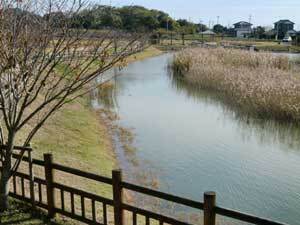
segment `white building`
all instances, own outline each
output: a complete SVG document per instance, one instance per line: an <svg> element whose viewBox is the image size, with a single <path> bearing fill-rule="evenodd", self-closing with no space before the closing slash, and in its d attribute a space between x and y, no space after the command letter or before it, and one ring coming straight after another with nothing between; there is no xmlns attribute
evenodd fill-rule
<svg viewBox="0 0 300 225"><path fill-rule="evenodd" d="M252 32L252 24L244 21L242 21L234 24L234 28L236 33L236 37L241 38L246 38L250 36Z"/></svg>

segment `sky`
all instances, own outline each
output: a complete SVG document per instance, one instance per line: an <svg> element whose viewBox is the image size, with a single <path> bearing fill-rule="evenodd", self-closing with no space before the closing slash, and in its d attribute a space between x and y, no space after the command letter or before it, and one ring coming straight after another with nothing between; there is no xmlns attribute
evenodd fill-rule
<svg viewBox="0 0 300 225"><path fill-rule="evenodd" d="M161 10L166 12L175 19L183 18L191 20L198 23L200 21L208 25L211 24L216 24L218 20L220 24L227 26L240 21L249 21L251 16L251 22L256 26L260 25L265 26L273 26L273 23L281 19L289 19L295 23L295 29L300 31L300 0L91 0L95 3L100 4L110 4L114 6L133 5L140 5L148 8Z"/></svg>

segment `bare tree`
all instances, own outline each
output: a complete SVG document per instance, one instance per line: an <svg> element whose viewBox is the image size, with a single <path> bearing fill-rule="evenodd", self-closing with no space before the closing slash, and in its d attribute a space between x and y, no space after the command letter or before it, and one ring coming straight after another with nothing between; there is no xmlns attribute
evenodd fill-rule
<svg viewBox="0 0 300 225"><path fill-rule="evenodd" d="M141 38L137 35L108 31L90 31L82 29L70 29L70 22L83 6L80 0L0 0L0 112L1 116L0 143L4 147L1 151L2 166L0 184L0 210L6 210L8 205L9 181L19 167L24 152L20 152L19 156L16 160L12 160L13 149L16 144L16 137L23 128L29 123L31 128L27 133L22 145L27 146L38 131L53 114L67 103L86 93L92 88L93 80L122 60L127 56L140 49L143 45ZM119 47L114 46L117 40Z"/></svg>

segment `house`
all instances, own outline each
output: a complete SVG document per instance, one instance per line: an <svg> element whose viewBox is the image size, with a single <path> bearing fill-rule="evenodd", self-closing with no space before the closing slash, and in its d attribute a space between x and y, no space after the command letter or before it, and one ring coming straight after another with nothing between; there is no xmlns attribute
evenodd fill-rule
<svg viewBox="0 0 300 225"><path fill-rule="evenodd" d="M207 31L201 32L200 33L202 37L202 42L204 40L204 36L207 37L211 38L210 39L210 40L214 40L214 39L216 35L216 33L210 30L205 30Z"/></svg>
<svg viewBox="0 0 300 225"><path fill-rule="evenodd" d="M276 33L276 38L277 40L281 40L288 36L290 37L294 37L292 36L296 35L296 31L294 29L294 23L291 21L286 19L284 20L279 20L278 22L274 23L274 30Z"/></svg>
<svg viewBox="0 0 300 225"><path fill-rule="evenodd" d="M234 28L236 36L236 37L241 38L246 38L250 36L252 32L252 24L244 21L242 21L234 24Z"/></svg>

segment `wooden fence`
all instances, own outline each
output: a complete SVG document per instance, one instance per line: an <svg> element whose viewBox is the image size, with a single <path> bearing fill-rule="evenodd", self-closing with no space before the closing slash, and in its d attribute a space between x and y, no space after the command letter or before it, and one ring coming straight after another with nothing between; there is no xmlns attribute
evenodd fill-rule
<svg viewBox="0 0 300 225"><path fill-rule="evenodd" d="M277 222L217 206L216 203L216 193L212 192L208 192L204 193L204 202L200 202L184 198L143 187L122 180L122 172L119 170L112 171L112 177L106 177L61 165L54 162L51 154L44 154L44 160L31 159L31 148L23 148L28 152L28 156L23 156L23 161L28 163L29 173L25 173L17 172L12 179L12 188L10 195L17 199L31 203L33 206L37 206L47 210L49 218L53 218L57 213L76 220L89 224L105 225L109 224L108 207L113 208L113 224L118 225L125 225L124 218L124 211L130 214L131 222L132 225L137 225L141 221L136 218L142 216L143 220L143 224L150 225L154 220L156 224L162 225L166 224L175 225L190 225L190 224L171 217L125 203L123 196L123 191L128 190L167 201L199 210L199 215L202 210L204 215L203 220L204 225L216 225L216 215L220 215L241 221L253 224L274 225L283 225L284 223ZM112 186L113 199L110 199L56 182L54 178L54 171L59 171ZM44 179L35 177L33 173L33 166L38 166L44 168ZM60 193L60 204L55 204L55 193ZM102 215L98 215L96 205L102 207ZM90 200L89 209L91 216L87 215L87 204L84 203ZM76 206L75 196L80 198L80 206ZM30 192L28 196L25 185L29 185ZM16 147L17 150L22 150L22 147ZM81 208L79 213L75 208ZM13 156L18 158L18 153ZM70 206L68 211L66 205Z"/></svg>

